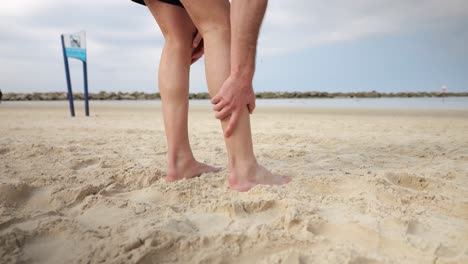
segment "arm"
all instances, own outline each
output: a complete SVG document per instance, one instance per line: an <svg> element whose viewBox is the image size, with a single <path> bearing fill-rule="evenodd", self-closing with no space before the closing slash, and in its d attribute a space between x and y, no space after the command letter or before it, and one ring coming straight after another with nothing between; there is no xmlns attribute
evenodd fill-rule
<svg viewBox="0 0 468 264"><path fill-rule="evenodd" d="M194 37L192 42L192 46L193 50L192 53L191 64L195 63L195 62L203 56L204 52L204 43L201 34L200 34L197 29L197 32Z"/></svg>
<svg viewBox="0 0 468 264"><path fill-rule="evenodd" d="M252 84L255 68L255 61L257 42L260 28L265 12L267 4L267 0L232 0L231 9L231 72L228 78L224 83L219 92L211 101L216 105L212 108L218 112L215 117L219 119L224 119L230 116L229 123L224 136L229 137L235 129L240 114L246 106L251 114L255 108L255 96Z"/></svg>
<svg viewBox="0 0 468 264"><path fill-rule="evenodd" d="M255 61L257 42L260 28L265 12L267 4L267 0L233 0L231 8L231 75L240 75L252 81L255 69Z"/></svg>

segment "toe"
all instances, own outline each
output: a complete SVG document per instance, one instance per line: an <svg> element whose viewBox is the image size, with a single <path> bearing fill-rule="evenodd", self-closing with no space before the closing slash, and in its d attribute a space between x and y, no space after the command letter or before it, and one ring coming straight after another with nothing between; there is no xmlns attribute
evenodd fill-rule
<svg viewBox="0 0 468 264"><path fill-rule="evenodd" d="M199 167L201 172L203 173L214 172L219 172L222 168L211 166L203 163L199 163Z"/></svg>
<svg viewBox="0 0 468 264"><path fill-rule="evenodd" d="M281 185L286 184L290 182L292 178L288 176L275 176L274 180L274 184L279 185Z"/></svg>
<svg viewBox="0 0 468 264"><path fill-rule="evenodd" d="M214 172L218 172L222 170L222 168L220 167L211 167L211 171Z"/></svg>

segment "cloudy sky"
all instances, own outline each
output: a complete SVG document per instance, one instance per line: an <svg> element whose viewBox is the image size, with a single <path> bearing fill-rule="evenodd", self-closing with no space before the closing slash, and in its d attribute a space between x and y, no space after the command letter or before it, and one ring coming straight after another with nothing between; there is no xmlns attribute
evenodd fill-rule
<svg viewBox="0 0 468 264"><path fill-rule="evenodd" d="M450 91L468 91L468 0L300 0L294 1L270 0L259 42L256 74L253 87L258 91L366 91L373 90L387 92L410 91L439 91L442 85L447 85ZM88 70L90 92L109 91L133 91L156 92L158 60L164 41L158 28L146 7L134 3L129 0L72 1L52 0L17 0L0 2L0 89L5 92L25 92L66 91L66 86L59 34L87 30ZM190 92L206 92L202 59L192 67ZM81 61L70 59L74 92L82 91Z"/></svg>

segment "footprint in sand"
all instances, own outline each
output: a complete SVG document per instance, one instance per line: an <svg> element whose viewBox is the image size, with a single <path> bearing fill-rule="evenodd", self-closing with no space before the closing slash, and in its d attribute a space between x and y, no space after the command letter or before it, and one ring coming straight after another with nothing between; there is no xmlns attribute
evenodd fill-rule
<svg viewBox="0 0 468 264"><path fill-rule="evenodd" d="M369 258L360 256L354 258L347 263L352 264L377 264L382 263L382 262Z"/></svg>
<svg viewBox="0 0 468 264"><path fill-rule="evenodd" d="M460 254L459 253L451 247L446 246L442 244L440 244L438 248L435 251L436 256L444 258L452 258Z"/></svg>
<svg viewBox="0 0 468 264"><path fill-rule="evenodd" d="M96 164L100 161L97 159L86 159L88 160L81 161L77 161L73 162L71 166L69 167L73 170L80 170Z"/></svg>
<svg viewBox="0 0 468 264"><path fill-rule="evenodd" d="M0 155L3 155L11 151L9 150L11 149L6 148L0 148Z"/></svg>
<svg viewBox="0 0 468 264"><path fill-rule="evenodd" d="M236 201L224 206L223 207L228 211L230 215L235 216L247 216L249 215L261 213L266 211L270 209L275 206L275 201L273 200L255 200L253 201Z"/></svg>
<svg viewBox="0 0 468 264"><path fill-rule="evenodd" d="M109 168L114 168L118 167L120 163L118 163L114 161L113 161L104 160L100 162L99 165L100 168L108 169Z"/></svg>
<svg viewBox="0 0 468 264"><path fill-rule="evenodd" d="M54 210L60 210L64 208L70 208L75 206L81 203L89 196L94 195L98 193L105 188L101 185L85 185L80 187L68 188L60 189L55 191L51 191L49 201L50 205L56 209Z"/></svg>
<svg viewBox="0 0 468 264"><path fill-rule="evenodd" d="M420 191L424 190L429 187L429 183L427 179L414 175L406 173L388 173L385 177L389 182L397 186L409 189Z"/></svg>
<svg viewBox="0 0 468 264"><path fill-rule="evenodd" d="M426 230L424 226L419 222L418 221L413 219L413 220L408 221L406 233L410 235L420 235L426 232Z"/></svg>
<svg viewBox="0 0 468 264"><path fill-rule="evenodd" d="M25 202L30 196L33 191L34 188L29 185L23 183L11 184L4 183L0 183L0 200L3 205L17 207Z"/></svg>

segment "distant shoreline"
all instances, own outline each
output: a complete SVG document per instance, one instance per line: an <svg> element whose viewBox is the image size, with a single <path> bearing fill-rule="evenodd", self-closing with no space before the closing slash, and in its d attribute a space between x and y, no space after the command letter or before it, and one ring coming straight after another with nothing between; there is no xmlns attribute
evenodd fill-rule
<svg viewBox="0 0 468 264"><path fill-rule="evenodd" d="M468 97L468 92L454 93L428 92L412 92L384 93L373 91L369 92L355 92L343 93L339 92L335 93L323 92L262 92L256 93L256 98L265 99L278 99L301 98L402 98L425 97ZM101 92L97 93L89 93L89 100L155 100L161 98L159 93L151 93L135 92L129 93L125 92ZM18 101L67 100L67 94L58 92L49 92L45 93L7 93L3 94L2 101ZM189 93L189 99L208 99L210 98L208 93ZM73 95L74 99L81 100L83 99L83 93L74 93Z"/></svg>

